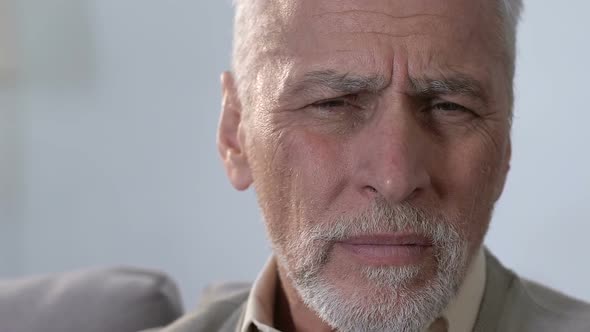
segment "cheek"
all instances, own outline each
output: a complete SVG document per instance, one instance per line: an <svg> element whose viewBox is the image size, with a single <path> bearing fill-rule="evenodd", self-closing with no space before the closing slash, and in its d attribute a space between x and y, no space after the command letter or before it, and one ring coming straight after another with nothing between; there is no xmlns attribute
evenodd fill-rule
<svg viewBox="0 0 590 332"><path fill-rule="evenodd" d="M298 201L305 210L313 215L307 217L319 217L319 214L331 206L333 202L343 189L348 172L348 164L344 144L331 137L308 131L298 131L289 136L289 143L285 150L287 163L292 169L295 176L292 180L293 189L292 197Z"/></svg>
<svg viewBox="0 0 590 332"><path fill-rule="evenodd" d="M336 140L325 135L309 132L302 129L298 130L290 129L268 140L262 140L256 144L258 152L254 158L259 164L254 171L254 184L259 198L260 204L270 227L276 227L281 224L288 223L287 227L304 223L315 222L320 219L344 187L347 171L346 155L344 145Z"/></svg>
<svg viewBox="0 0 590 332"><path fill-rule="evenodd" d="M465 230L472 242L480 242L485 234L490 220L498 189L502 187L505 176L505 170L503 166L507 157L504 148L500 149L495 145L480 140L467 141L455 146L447 154L447 158L439 160L446 160L445 167L441 168L438 175L439 185L442 189L444 204L451 207L460 216L461 228Z"/></svg>

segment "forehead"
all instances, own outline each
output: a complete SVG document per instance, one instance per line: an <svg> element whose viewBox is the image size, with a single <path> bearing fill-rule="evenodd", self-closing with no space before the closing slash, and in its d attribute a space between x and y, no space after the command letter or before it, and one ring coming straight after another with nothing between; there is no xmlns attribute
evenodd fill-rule
<svg viewBox="0 0 590 332"><path fill-rule="evenodd" d="M476 36L481 37L495 28L496 0L327 0L301 0L297 1L281 0L275 6L275 16L282 18L283 43L293 47L302 46L318 46L318 40L323 44L327 41L342 41L343 37L352 42L363 38L380 36L401 39L438 36L446 39L451 38L457 41L467 41Z"/></svg>
<svg viewBox="0 0 590 332"><path fill-rule="evenodd" d="M389 76L397 69L409 75L444 75L448 72L466 73L484 78L492 71L497 70L489 65L501 56L496 38L498 29L497 25L496 0L305 0L295 1L283 0L275 2L272 15L273 33L266 35L262 54L268 61L273 80L295 80L310 71L329 70L359 74Z"/></svg>

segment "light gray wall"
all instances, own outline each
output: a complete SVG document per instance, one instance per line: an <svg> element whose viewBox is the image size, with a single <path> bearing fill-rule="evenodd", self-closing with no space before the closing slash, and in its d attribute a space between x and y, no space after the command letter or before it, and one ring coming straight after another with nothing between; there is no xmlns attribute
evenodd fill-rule
<svg viewBox="0 0 590 332"><path fill-rule="evenodd" d="M22 248L18 274L58 271L93 265L130 264L159 268L169 272L180 282L187 303L192 304L205 284L214 279L253 279L268 253L264 233L253 194L232 191L220 166L215 149L215 130L220 102L219 75L229 62L232 14L229 1L142 1L13 0L18 10L22 63L20 69L21 87L16 95L22 125L23 193L19 244ZM0 234L17 233L6 228L3 222Z"/></svg>
<svg viewBox="0 0 590 332"><path fill-rule="evenodd" d="M22 210L22 169L23 165L21 155L23 149L21 136L22 130L21 124L17 110L17 103L15 86L11 84L0 84L0 275L16 276L21 268L23 259L22 254L22 218L20 214Z"/></svg>
<svg viewBox="0 0 590 332"><path fill-rule="evenodd" d="M187 304L193 305L201 288L212 280L253 279L269 253L253 193L236 193L226 180L215 150L215 128L220 104L219 75L228 66L231 40L231 1L80 0L9 0L16 4L22 65L19 73L22 83L18 91L11 93L13 115L16 111L21 125L8 146L0 145L0 152L12 151L13 174L22 173L18 194L19 213L0 223L1 240L0 251L14 253L0 271L5 276L65 270L92 265L131 264L167 270L179 283ZM504 196L498 208L487 243L507 265L526 275L590 301L587 235L590 231L590 185L588 148L590 115L585 97L590 54L587 36L590 24L585 17L590 5L582 0L567 3L528 1L520 36L520 51L512 170ZM5 179L9 171L1 168Z"/></svg>
<svg viewBox="0 0 590 332"><path fill-rule="evenodd" d="M15 51L16 47L15 26L13 19L14 9L9 3L0 1L0 275L7 275L12 276L17 275L21 268L22 260L22 233L21 228L22 222L21 211L23 178L22 177L22 137L23 129L18 104L18 81L16 75L17 61Z"/></svg>
<svg viewBox="0 0 590 332"><path fill-rule="evenodd" d="M489 234L487 243L506 264L523 274L590 301L590 266L588 233L590 234L590 170L590 108L587 102L587 78L590 73L590 46L588 35L590 24L584 13L590 9L590 3L581 0L558 2L525 0L526 9L519 36L519 56L516 83L517 92L516 115L513 131L513 163L507 187L499 205Z"/></svg>

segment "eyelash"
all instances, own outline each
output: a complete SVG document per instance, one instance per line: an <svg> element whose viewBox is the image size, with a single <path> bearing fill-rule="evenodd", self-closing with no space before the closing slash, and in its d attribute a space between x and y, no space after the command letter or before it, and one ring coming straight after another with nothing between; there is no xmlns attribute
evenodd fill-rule
<svg viewBox="0 0 590 332"><path fill-rule="evenodd" d="M456 103L450 102L444 101L446 102L440 102L433 105L430 109L435 110L439 110L445 112L459 111L462 112L469 112L469 109Z"/></svg>
<svg viewBox="0 0 590 332"><path fill-rule="evenodd" d="M335 99L333 100L329 100L318 102L313 104L313 106L320 108L327 109L331 109L339 107L350 106L350 103L345 100L339 99Z"/></svg>
<svg viewBox="0 0 590 332"><path fill-rule="evenodd" d="M357 107L354 102L358 96L352 95L342 97L324 100L319 101L312 104L312 106L318 108L326 110L333 110L338 108L347 107Z"/></svg>

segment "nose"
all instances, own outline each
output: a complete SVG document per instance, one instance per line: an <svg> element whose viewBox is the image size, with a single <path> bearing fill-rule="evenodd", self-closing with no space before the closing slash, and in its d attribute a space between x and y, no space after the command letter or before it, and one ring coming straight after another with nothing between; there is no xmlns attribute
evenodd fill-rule
<svg viewBox="0 0 590 332"><path fill-rule="evenodd" d="M359 167L358 172L360 189L364 194L383 199L393 204L408 201L431 185L431 179L426 162L429 148L429 141L428 134L420 123L415 114L409 109L410 105L398 101L397 105L391 105L380 112L363 134L358 146L360 150L358 163Z"/></svg>

